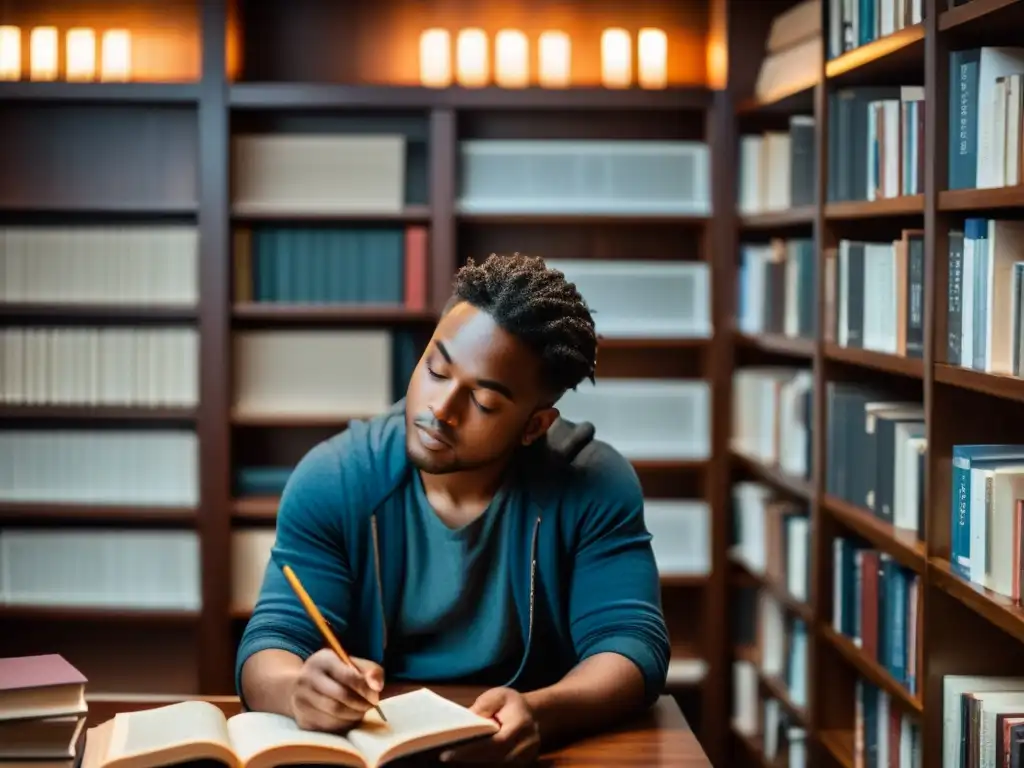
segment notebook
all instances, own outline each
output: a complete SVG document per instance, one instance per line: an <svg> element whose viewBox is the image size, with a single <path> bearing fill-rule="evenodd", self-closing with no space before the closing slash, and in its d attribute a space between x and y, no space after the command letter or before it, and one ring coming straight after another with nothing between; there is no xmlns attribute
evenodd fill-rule
<svg viewBox="0 0 1024 768"><path fill-rule="evenodd" d="M292 718L270 713L244 712L228 718L213 704L202 701L187 701L152 709L119 714L88 732L82 768L155 768L193 760L210 759L241 768L267 768L289 764L312 764L375 768L404 757L495 733L500 728L494 720L484 718L424 687L415 691L383 699L379 702L388 722L383 722L375 711L370 710L359 725L341 735L301 730Z"/></svg>

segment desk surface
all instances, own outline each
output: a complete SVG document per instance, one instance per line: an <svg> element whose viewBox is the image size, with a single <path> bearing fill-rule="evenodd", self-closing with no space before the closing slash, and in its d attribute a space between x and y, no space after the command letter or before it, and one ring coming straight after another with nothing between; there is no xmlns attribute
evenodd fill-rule
<svg viewBox="0 0 1024 768"><path fill-rule="evenodd" d="M541 763L546 768L560 768L564 766L586 766L590 768L605 766L630 766L688 768L710 768L710 763L674 700L669 696L663 696L650 710L634 720L604 733L583 738L545 755ZM93 726L105 721L118 713L162 706L189 698L180 696L141 695L125 696L94 694L87 696L89 704L88 726ZM479 693L479 689L453 686L430 686L438 693L464 705L470 705ZM201 697L217 705L229 716L241 710L238 697ZM404 689L387 687L384 696L399 693Z"/></svg>

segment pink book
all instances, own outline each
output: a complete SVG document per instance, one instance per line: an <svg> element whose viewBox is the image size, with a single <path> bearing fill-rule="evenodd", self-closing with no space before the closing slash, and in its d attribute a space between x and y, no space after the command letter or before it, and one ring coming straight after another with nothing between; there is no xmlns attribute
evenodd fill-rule
<svg viewBox="0 0 1024 768"><path fill-rule="evenodd" d="M59 654L42 655L7 658L0 658L0 720L8 720L62 716L80 714L87 711L85 696L86 677Z"/></svg>

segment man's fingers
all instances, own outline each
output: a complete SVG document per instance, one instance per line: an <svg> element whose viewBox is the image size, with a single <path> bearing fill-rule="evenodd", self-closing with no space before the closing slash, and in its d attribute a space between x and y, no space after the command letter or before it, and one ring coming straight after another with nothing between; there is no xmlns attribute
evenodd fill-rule
<svg viewBox="0 0 1024 768"><path fill-rule="evenodd" d="M372 689L361 672L353 669L336 657L330 658L325 663L325 670L329 676L343 687L355 692L359 696L374 704L378 703L378 691Z"/></svg>
<svg viewBox="0 0 1024 768"><path fill-rule="evenodd" d="M352 710L361 714L369 709L370 705L363 696L335 680L326 674L316 678L313 684L315 691L336 703L336 711Z"/></svg>
<svg viewBox="0 0 1024 768"><path fill-rule="evenodd" d="M381 666L372 661L364 659L353 659L353 661L361 671L369 687L374 691L379 692L383 690L384 684L384 671Z"/></svg>
<svg viewBox="0 0 1024 768"><path fill-rule="evenodd" d="M475 713L483 717L492 717L501 709L505 702L506 698L504 691L500 689L490 689L481 694L474 702L470 708Z"/></svg>

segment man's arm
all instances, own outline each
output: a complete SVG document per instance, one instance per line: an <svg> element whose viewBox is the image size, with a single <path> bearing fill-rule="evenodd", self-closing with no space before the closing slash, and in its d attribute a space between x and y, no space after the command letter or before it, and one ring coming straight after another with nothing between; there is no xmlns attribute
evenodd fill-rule
<svg viewBox="0 0 1024 768"><path fill-rule="evenodd" d="M283 493L278 512L276 538L258 601L241 640L236 659L236 690L248 709L291 715L291 695L305 659L322 647L324 641L282 574L281 565L290 565L337 634L342 635L346 629L352 580L342 546L342 533L337 521L339 506L345 504L338 452L330 443L322 443L310 451L296 466Z"/></svg>
<svg viewBox="0 0 1024 768"><path fill-rule="evenodd" d="M661 607L659 575L644 520L642 491L631 466L623 472L607 474L588 498L599 500L584 515L573 567L569 606L572 636L581 662L555 685L525 695L545 741L573 733L582 728L599 728L653 703L664 689L670 653L669 637Z"/></svg>

